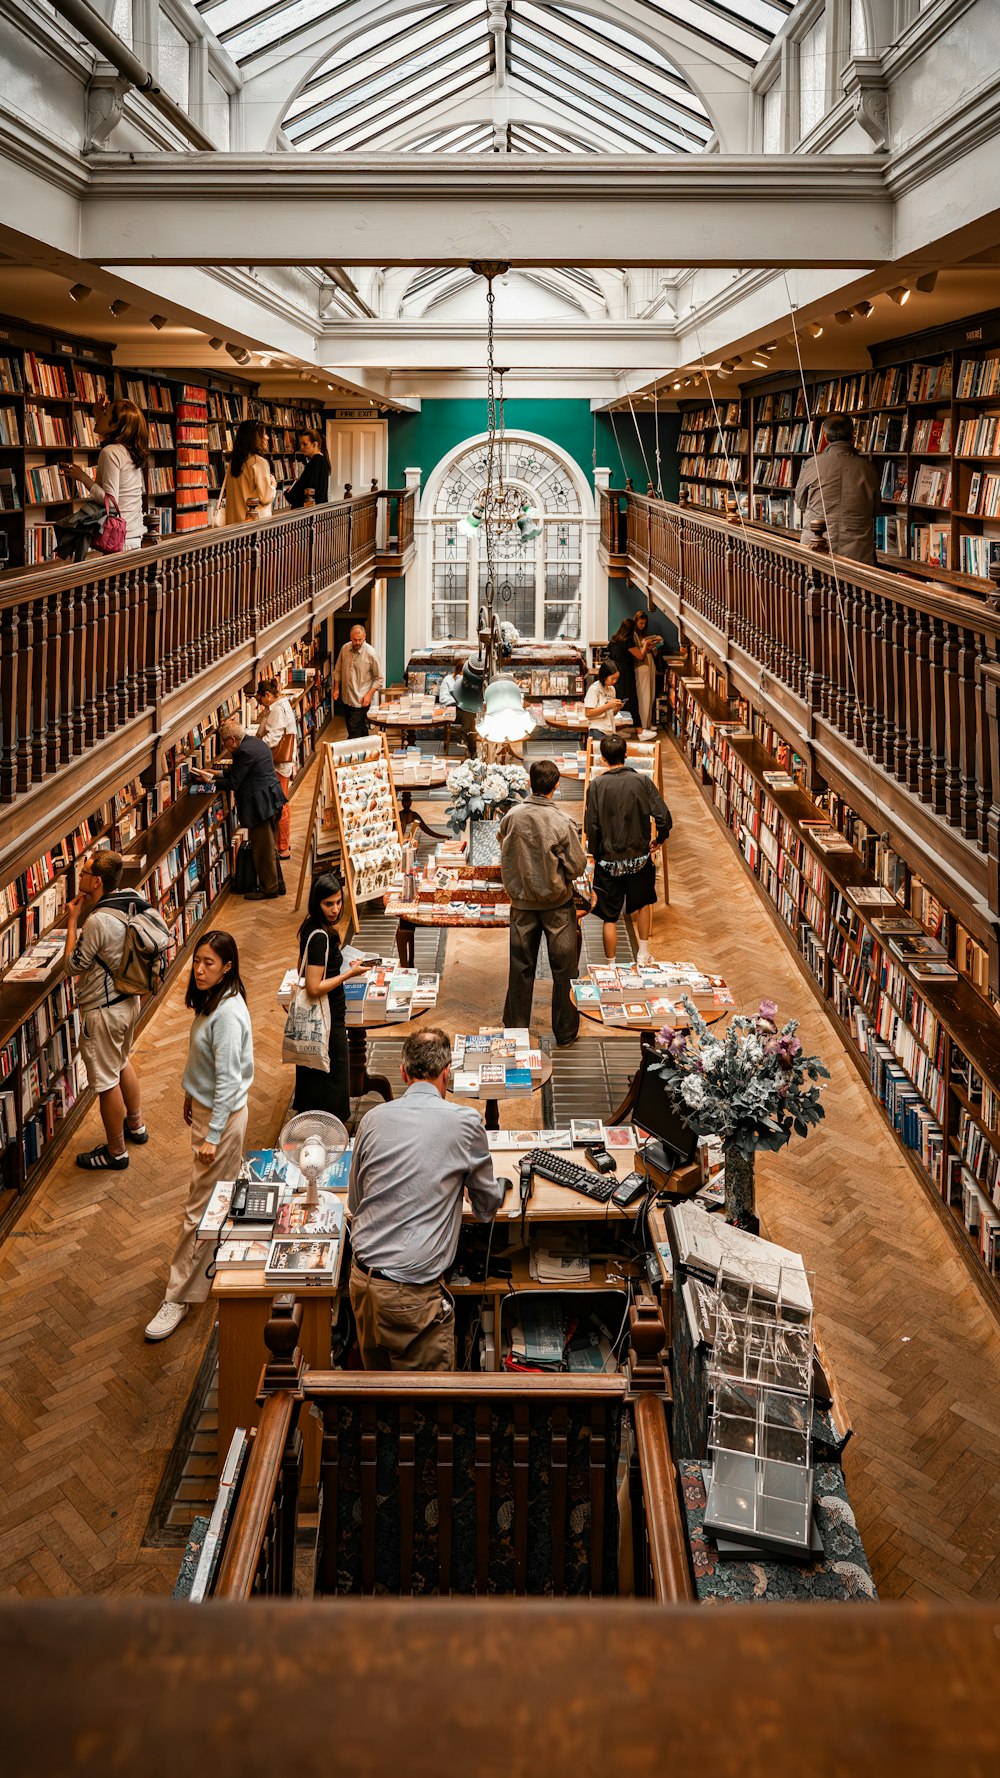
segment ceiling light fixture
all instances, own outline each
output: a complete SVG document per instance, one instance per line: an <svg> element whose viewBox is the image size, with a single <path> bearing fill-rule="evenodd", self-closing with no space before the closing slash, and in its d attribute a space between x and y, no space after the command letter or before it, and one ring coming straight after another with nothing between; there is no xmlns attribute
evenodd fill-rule
<svg viewBox="0 0 1000 1778"><path fill-rule="evenodd" d="M761 368L768 368L770 364L770 357L761 351L754 353L751 357L751 364Z"/></svg>
<svg viewBox="0 0 1000 1778"><path fill-rule="evenodd" d="M805 330L811 338L817 339L823 336L823 327L820 323L814 322L809 322L805 324Z"/></svg>
<svg viewBox="0 0 1000 1778"><path fill-rule="evenodd" d="M110 313L117 318L126 312L130 308L131 304L123 299L115 299L109 306Z"/></svg>
<svg viewBox="0 0 1000 1778"><path fill-rule="evenodd" d="M915 279L915 288L922 293L929 294L933 292L939 275L937 269L920 275Z"/></svg>
<svg viewBox="0 0 1000 1778"><path fill-rule="evenodd" d="M68 293L71 300L77 303L84 301L92 295L92 288L80 283L75 283L70 288Z"/></svg>
<svg viewBox="0 0 1000 1778"><path fill-rule="evenodd" d="M718 367L720 374L730 374L735 367L735 361L731 360L723 360Z"/></svg>
<svg viewBox="0 0 1000 1778"><path fill-rule="evenodd" d="M854 309L856 314L863 318L869 317L874 312L874 303L867 299L859 302L854 305Z"/></svg>
<svg viewBox="0 0 1000 1778"><path fill-rule="evenodd" d="M208 340L209 347L214 351L220 350L223 346L224 342L221 337L213 337Z"/></svg>
<svg viewBox="0 0 1000 1778"><path fill-rule="evenodd" d="M761 347L760 350L768 354L772 354L778 350L778 341L765 342Z"/></svg>
<svg viewBox="0 0 1000 1778"><path fill-rule="evenodd" d="M672 386L675 391L678 390L682 387L682 381L675 381Z"/></svg>
<svg viewBox="0 0 1000 1778"><path fill-rule="evenodd" d="M167 324L168 318L158 314L150 315L150 325L158 330L162 330Z"/></svg>
<svg viewBox="0 0 1000 1778"><path fill-rule="evenodd" d="M848 309L835 312L834 319L837 324L844 326L853 323L853 311Z"/></svg>
<svg viewBox="0 0 1000 1778"><path fill-rule="evenodd" d="M237 345L227 342L225 348L227 353L240 365L244 365L250 362L251 357L251 353L245 346Z"/></svg>
<svg viewBox="0 0 1000 1778"><path fill-rule="evenodd" d="M886 293L891 301L898 306L903 307L909 299L911 293L909 287L904 285L897 285L889 289Z"/></svg>

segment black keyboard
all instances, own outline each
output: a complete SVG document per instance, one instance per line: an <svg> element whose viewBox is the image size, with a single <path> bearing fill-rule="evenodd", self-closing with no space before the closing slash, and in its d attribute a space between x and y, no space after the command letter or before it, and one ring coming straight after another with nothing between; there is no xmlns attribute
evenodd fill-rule
<svg viewBox="0 0 1000 1778"><path fill-rule="evenodd" d="M582 1194L598 1202L607 1203L619 1182L616 1174L600 1175L565 1158L556 1152L539 1149L529 1152L524 1158L533 1172L550 1181Z"/></svg>

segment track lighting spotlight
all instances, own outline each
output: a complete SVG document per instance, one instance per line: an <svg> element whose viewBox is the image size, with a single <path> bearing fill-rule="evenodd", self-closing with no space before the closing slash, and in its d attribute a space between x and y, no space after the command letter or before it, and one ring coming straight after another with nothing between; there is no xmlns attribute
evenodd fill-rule
<svg viewBox="0 0 1000 1778"><path fill-rule="evenodd" d="M78 303L83 301L92 295L92 289L84 284L80 283L75 283L70 288L68 293L71 300Z"/></svg>
<svg viewBox="0 0 1000 1778"><path fill-rule="evenodd" d="M730 374L735 367L735 361L731 360L724 360L720 362L719 368L720 374Z"/></svg>
<svg viewBox="0 0 1000 1778"><path fill-rule="evenodd" d="M834 319L837 324L844 326L852 323L853 319L853 313L850 309L835 311Z"/></svg>
<svg viewBox="0 0 1000 1778"><path fill-rule="evenodd" d="M772 341L763 344L760 349L763 353L772 354L778 349L778 341Z"/></svg>
<svg viewBox="0 0 1000 1778"><path fill-rule="evenodd" d="M805 324L805 330L811 338L817 339L823 336L823 326L816 322L809 322Z"/></svg>
<svg viewBox="0 0 1000 1778"><path fill-rule="evenodd" d="M915 279L915 288L922 293L929 294L933 292L939 275L937 269L920 275Z"/></svg>
<svg viewBox="0 0 1000 1778"><path fill-rule="evenodd" d="M123 299L116 299L109 304L110 313L117 318L126 312L131 305Z"/></svg>
<svg viewBox="0 0 1000 1778"><path fill-rule="evenodd" d="M158 330L162 330L167 324L168 318L161 315L155 314L150 316L150 325Z"/></svg>
<svg viewBox="0 0 1000 1778"><path fill-rule="evenodd" d="M754 353L751 357L751 364L761 368L768 368L770 363L769 357L761 351Z"/></svg>
<svg viewBox="0 0 1000 1778"><path fill-rule="evenodd" d="M216 352L221 349L224 343L223 339L220 337L213 337L208 340L209 348Z"/></svg>
<svg viewBox="0 0 1000 1778"><path fill-rule="evenodd" d="M855 313L863 318L869 317L874 312L874 303L869 300L863 300L854 305Z"/></svg>
<svg viewBox="0 0 1000 1778"><path fill-rule="evenodd" d="M225 348L227 352L235 361L241 365L245 365L251 361L251 352L244 346L227 343Z"/></svg>
<svg viewBox="0 0 1000 1778"><path fill-rule="evenodd" d="M673 388L675 391L681 389L682 385L681 381L675 381L673 384Z"/></svg>
<svg viewBox="0 0 1000 1778"><path fill-rule="evenodd" d="M744 361L741 355L736 355L731 361L731 365L733 368L742 366Z"/></svg>
<svg viewBox="0 0 1000 1778"><path fill-rule="evenodd" d="M897 285L889 289L886 293L891 301L898 306L903 307L909 299L911 293L909 287L904 285Z"/></svg>

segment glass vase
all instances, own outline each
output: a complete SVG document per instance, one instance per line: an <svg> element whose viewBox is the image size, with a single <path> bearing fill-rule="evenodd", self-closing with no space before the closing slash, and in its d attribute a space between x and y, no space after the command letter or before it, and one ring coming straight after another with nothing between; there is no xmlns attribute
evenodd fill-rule
<svg viewBox="0 0 1000 1778"><path fill-rule="evenodd" d="M725 1220L734 1226L757 1233L759 1228L755 1210L755 1155L747 1157L734 1151L727 1151L725 1157L725 1195L724 1210Z"/></svg>

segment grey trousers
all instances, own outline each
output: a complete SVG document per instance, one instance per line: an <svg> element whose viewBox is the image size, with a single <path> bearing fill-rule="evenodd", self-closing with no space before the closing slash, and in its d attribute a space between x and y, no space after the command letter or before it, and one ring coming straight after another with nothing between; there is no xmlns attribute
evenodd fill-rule
<svg viewBox="0 0 1000 1778"><path fill-rule="evenodd" d="M505 1025L513 1027L530 1027L534 982L541 937L545 935L552 978L551 1021L553 1034L558 1044L571 1043L579 1033L580 1015L571 998L570 985L577 971L579 950L576 913L570 901L559 907L541 910L510 910L509 981L503 1017Z"/></svg>

